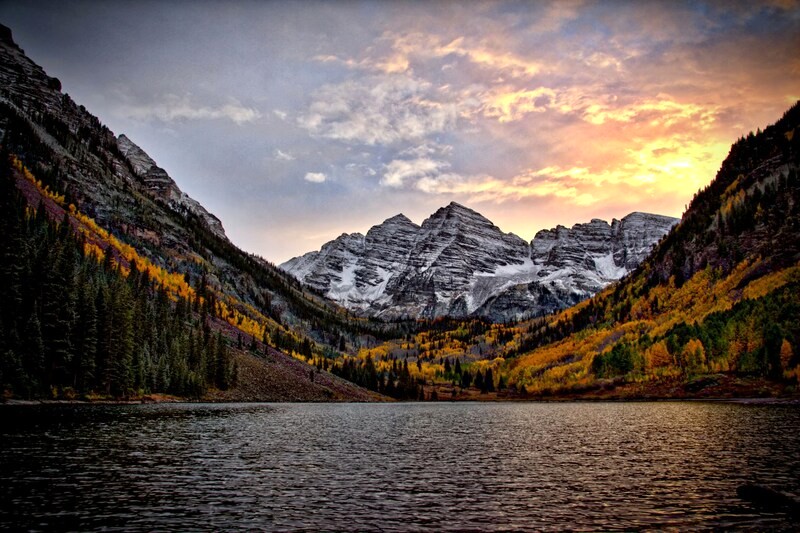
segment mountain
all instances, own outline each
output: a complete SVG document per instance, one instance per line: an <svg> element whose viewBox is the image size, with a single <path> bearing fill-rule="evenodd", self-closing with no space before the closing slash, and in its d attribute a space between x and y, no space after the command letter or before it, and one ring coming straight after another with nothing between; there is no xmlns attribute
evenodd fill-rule
<svg viewBox="0 0 800 533"><path fill-rule="evenodd" d="M777 123L737 140L713 181L695 195L682 219L630 276L597 296L540 323L531 323L515 340L515 354L506 367L506 379L529 392L654 397L744 395L796 395L800 381L800 185L800 103L794 104Z"/></svg>
<svg viewBox="0 0 800 533"><path fill-rule="evenodd" d="M649 215L635 213L609 225L599 221L539 233L532 246L532 262L547 276L565 269L587 264L587 256L597 265L633 268L625 277L588 299L552 315L498 324L480 318L439 318L413 334L375 346L358 354L363 359L408 360L419 372L431 396L456 399L558 397L567 398L703 398L773 396L798 398L800 387L800 101L774 124L736 141L710 185L696 193L679 223L673 226L648 255L648 243L657 238L649 229ZM553 296L537 284L528 291L544 300ZM529 297L524 285L513 289L522 301ZM583 276L582 283L597 281L590 276ZM593 273L614 271L595 268Z"/></svg>
<svg viewBox="0 0 800 533"><path fill-rule="evenodd" d="M497 320L542 314L565 308L587 298L634 269L676 222L674 218L642 213L633 213L610 224L597 218L585 224L539 231L530 244L512 233L505 233L482 215L453 201L438 210L418 226L401 214L372 227L366 234L345 234L326 244L319 250L290 260L279 266L308 285L351 310L369 316L427 318L443 316L482 316Z"/></svg>
<svg viewBox="0 0 800 533"><path fill-rule="evenodd" d="M11 30L0 25L0 167L3 183L3 236L0 259L0 389L11 395L68 397L94 395L124 397L153 393L246 400L284 400L377 399L377 395L332 374L346 371L332 359L342 351L358 349L359 343L398 334L384 325L352 317L340 307L305 290L298 282L262 258L241 251L227 239L220 221L182 191L166 171L124 134L117 137L99 120L61 91L61 83L35 64L13 40ZM227 377L231 360L239 370ZM325 358L326 364L310 365Z"/></svg>

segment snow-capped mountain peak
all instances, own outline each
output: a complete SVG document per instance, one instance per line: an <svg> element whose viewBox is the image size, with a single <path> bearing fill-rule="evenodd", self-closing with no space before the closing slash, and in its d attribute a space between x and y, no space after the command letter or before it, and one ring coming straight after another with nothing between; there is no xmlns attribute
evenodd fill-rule
<svg viewBox="0 0 800 533"><path fill-rule="evenodd" d="M512 233L505 233L479 213L454 201L434 213L419 226L400 213L373 227L365 234L345 234L324 245L321 250L289 260L280 267L355 312L389 318L481 315L496 319L526 316L565 307L590 296L627 273L642 261L652 246L676 223L677 219L643 213L633 213L611 223L598 219L568 228L562 226L538 232L530 244Z"/></svg>

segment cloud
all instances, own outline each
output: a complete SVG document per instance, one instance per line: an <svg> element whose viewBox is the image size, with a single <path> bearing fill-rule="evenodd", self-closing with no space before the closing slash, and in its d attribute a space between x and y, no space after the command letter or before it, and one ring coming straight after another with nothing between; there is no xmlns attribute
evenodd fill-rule
<svg viewBox="0 0 800 533"><path fill-rule="evenodd" d="M342 65L349 68L368 67L370 63L368 60L357 61L353 59L344 59L335 55L327 54L320 54L322 55L317 55L312 58L315 61L323 63L329 63Z"/></svg>
<svg viewBox="0 0 800 533"><path fill-rule="evenodd" d="M532 197L542 198L551 197L569 201L573 205L588 205L596 203L595 197L587 192L582 192L575 182L580 181L568 176L573 173L582 173L584 169L570 169L559 177L559 169L543 169L538 171L529 171L507 180L488 175L465 176L453 173L444 174L434 177L427 177L417 181L417 188L425 193L464 197L475 202L490 201L500 203L510 200L519 200Z"/></svg>
<svg viewBox="0 0 800 533"><path fill-rule="evenodd" d="M316 183L322 183L326 181L327 177L324 173L314 172L309 172L305 174L304 179L309 182Z"/></svg>
<svg viewBox="0 0 800 533"><path fill-rule="evenodd" d="M655 127L671 127L681 122L690 121L705 130L712 125L716 118L717 106L704 106L692 103L679 103L667 95L658 95L657 97L617 107L600 104L592 104L583 109L583 118L592 124L601 125L608 121L626 122L643 121Z"/></svg>
<svg viewBox="0 0 800 533"><path fill-rule="evenodd" d="M486 97L487 102L484 107L484 113L487 117L497 118L500 123L519 120L529 113L535 112L539 113L544 112L551 108L557 93L551 89L540 87L533 90L522 90L498 91Z"/></svg>
<svg viewBox="0 0 800 533"><path fill-rule="evenodd" d="M357 69L378 71L389 74L406 72L409 68L409 60L403 54L395 53L379 59L367 58L357 60L350 58L343 58L333 55L316 55L313 60L324 63L332 63L341 65L351 69Z"/></svg>
<svg viewBox="0 0 800 533"><path fill-rule="evenodd" d="M362 176L371 177L375 176L378 174L376 170L369 166L364 164L353 163L349 163L344 166L349 171L354 172Z"/></svg>
<svg viewBox="0 0 800 533"><path fill-rule="evenodd" d="M417 181L425 178L429 179L439 175L443 169L449 168L450 164L444 161L430 159L428 158L418 158L410 160L393 160L387 165L383 176L381 180L381 184L391 187L399 187L410 181Z"/></svg>
<svg viewBox="0 0 800 533"><path fill-rule="evenodd" d="M678 136L649 140L635 139L630 141L628 149L597 166L552 164L548 166L523 170L510 177L499 177L487 174L467 175L449 172L449 165L442 165L423 175L415 175L414 187L423 193L459 197L472 202L513 202L529 199L549 199L557 202L566 209L624 203L632 209L650 204L660 198L676 198L687 190L695 191L713 175L728 147L724 142L699 142L687 137Z"/></svg>
<svg viewBox="0 0 800 533"><path fill-rule="evenodd" d="M376 42L374 46L368 48L364 56L359 58L343 57L331 54L316 55L312 59L317 62L340 65L352 70L359 70L394 74L412 72L412 63L422 63L433 60L448 59L448 64L439 66L439 70L447 70L455 67L451 60L456 59L463 60L483 69L504 74L511 77L528 79L542 72L546 68L542 63L499 47L488 45L485 39L477 42L462 36L449 39L443 36L425 32L410 31L405 33L386 32ZM558 25L575 15L575 5L565 9L559 7L549 10L553 12L547 31L551 31Z"/></svg>
<svg viewBox="0 0 800 533"><path fill-rule="evenodd" d="M543 13L537 15L533 23L527 31L535 33L551 33L559 31L566 23L575 19L579 16L581 8L585 2L581 0L559 0L554 2L547 4Z"/></svg>
<svg viewBox="0 0 800 533"><path fill-rule="evenodd" d="M315 94L307 112L300 116L298 124L315 136L324 138L368 145L388 145L399 142L419 140L428 136L453 129L458 117L457 104L439 99L431 83L403 74L391 74L367 77L322 87Z"/></svg>
<svg viewBox="0 0 800 533"><path fill-rule="evenodd" d="M497 87L475 95L482 102L480 109L484 116L496 119L501 123L520 121L532 113L544 113L549 111L564 115L573 115L593 125L602 125L608 122L631 123L638 122L662 129L684 124L703 131L714 124L720 111L718 105L703 105L691 102L682 102L667 94L658 94L653 97L629 95L626 102L602 85L594 83L589 85L558 88L541 87L518 90L508 86Z"/></svg>
<svg viewBox="0 0 800 533"><path fill-rule="evenodd" d="M499 71L513 77L529 78L543 71L543 65L538 62L511 52L487 46L485 42L474 43L464 37L447 40L440 36L415 32L410 32L405 34L385 34L384 39L390 40L393 51L392 64L402 64L409 65L414 59L423 60L449 58L460 58L482 68L494 71ZM371 63L380 64L379 60Z"/></svg>
<svg viewBox="0 0 800 533"><path fill-rule="evenodd" d="M135 105L125 104L119 108L122 115L132 119L143 120L158 120L164 122L177 122L189 120L212 120L227 119L239 125L257 120L262 116L257 109L244 106L235 100L220 106L212 106L193 103L190 95L181 96L170 94L163 97L161 101L156 103Z"/></svg>
<svg viewBox="0 0 800 533"><path fill-rule="evenodd" d="M418 158L427 157L435 155L443 156L450 155L454 148L450 145L441 144L436 142L426 142L405 149L400 152L400 155L405 157Z"/></svg>
<svg viewBox="0 0 800 533"><path fill-rule="evenodd" d="M291 154L287 152L283 152L282 150L278 149L276 149L274 153L274 159L276 160L287 161L292 161L296 159L296 157Z"/></svg>

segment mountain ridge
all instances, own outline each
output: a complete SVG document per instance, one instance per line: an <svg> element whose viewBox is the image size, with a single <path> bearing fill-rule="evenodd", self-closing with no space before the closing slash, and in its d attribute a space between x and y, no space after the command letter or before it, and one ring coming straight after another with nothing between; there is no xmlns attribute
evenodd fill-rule
<svg viewBox="0 0 800 533"><path fill-rule="evenodd" d="M120 134L117 138L117 143L120 151L131 164L134 172L142 181L149 190L165 201L175 211L181 213L191 213L203 220L210 230L219 237L227 239L222 223L216 216L208 212L202 205L180 189L175 182L163 168L159 167L149 155L124 134Z"/></svg>

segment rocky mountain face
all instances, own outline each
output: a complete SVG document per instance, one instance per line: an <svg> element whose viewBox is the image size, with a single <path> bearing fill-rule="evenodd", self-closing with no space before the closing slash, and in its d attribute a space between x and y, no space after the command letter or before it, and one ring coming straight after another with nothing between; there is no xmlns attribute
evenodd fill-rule
<svg viewBox="0 0 800 533"><path fill-rule="evenodd" d="M132 166L135 175L142 181L149 191L168 204L173 210L184 215L193 214L200 218L214 234L222 238L227 238L221 222L217 217L210 213L198 202L180 190L177 185L164 169L158 166L153 159L125 135L121 134L117 138L117 144L120 151Z"/></svg>
<svg viewBox="0 0 800 533"><path fill-rule="evenodd" d="M361 314L386 318L456 316L483 316L496 320L529 316L564 308L592 295L635 268L645 257L653 246L678 221L674 218L642 213L633 213L610 224L597 219L585 224L539 231L530 244L514 234L505 233L479 213L454 202L436 211L419 226L400 214L370 228L367 234L345 234L323 246L321 250L288 261L280 267L322 293Z"/></svg>
<svg viewBox="0 0 800 533"><path fill-rule="evenodd" d="M611 223L598 219L568 228L562 226L552 229L539 231L530 243L533 268L527 273L532 276L530 281L504 289L489 297L475 313L495 319L501 319L531 315L521 310L532 309L534 314L546 313L569 307L597 293L611 283L618 280L636 268L648 255L654 246L679 220L674 218L645 213L634 212L619 220L614 219Z"/></svg>

